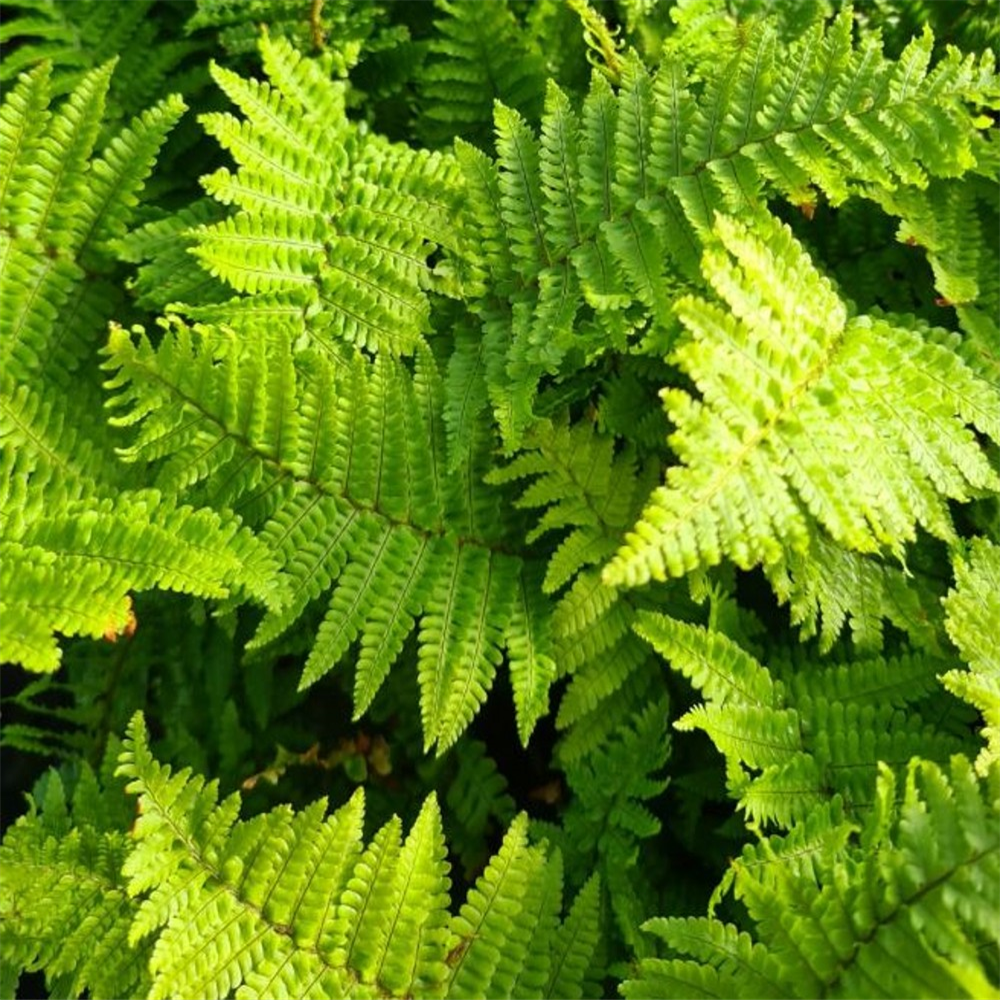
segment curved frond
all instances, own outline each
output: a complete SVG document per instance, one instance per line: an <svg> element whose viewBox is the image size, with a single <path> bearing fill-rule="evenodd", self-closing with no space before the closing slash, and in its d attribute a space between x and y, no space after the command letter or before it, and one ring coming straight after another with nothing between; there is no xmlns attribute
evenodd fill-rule
<svg viewBox="0 0 1000 1000"><path fill-rule="evenodd" d="M302 673L302 687L313 683L344 659L352 644L360 638L356 691L358 713L368 707L417 620L418 669L426 744L446 750L469 724L495 680L520 592L522 604L512 636L516 698L543 698L546 653L524 645L526 628L542 636L536 621L542 596L532 591L530 613L523 609L522 558L505 552L496 515L498 495L480 483L490 439L477 434L459 476L445 478L441 383L434 361L421 350L412 375L396 360L380 357L373 365L357 358L335 369L323 353L292 353L284 330L239 339L224 330L173 323L156 348L142 331L113 331L108 350L116 423L139 428L132 445L122 452L127 461L154 465L162 489L185 490L239 510L266 497L257 538L280 568L281 601L274 601L249 645L252 650L274 641L298 620L312 601L328 599L329 605Z"/></svg>
<svg viewBox="0 0 1000 1000"><path fill-rule="evenodd" d="M130 726L117 769L139 800L139 815L129 836L107 822L120 814L120 788L109 788L103 804L92 776L82 778L70 813L58 775L50 775L43 809L19 820L1 846L6 872L0 906L4 920L4 961L16 970L42 965L53 975L71 974L74 992L87 987L95 996L224 997L358 996L509 995L516 982L531 996L579 996L598 932L597 884L591 881L561 924L561 864L526 842L527 816L519 816L457 913L451 915L449 867L437 801L429 795L404 840L400 820L394 817L365 845L363 790L329 817L323 799L297 813L283 805L249 820L240 820L238 793L218 802L218 783L162 765L150 753L144 719L137 713ZM20 898L29 880L34 890Z"/></svg>

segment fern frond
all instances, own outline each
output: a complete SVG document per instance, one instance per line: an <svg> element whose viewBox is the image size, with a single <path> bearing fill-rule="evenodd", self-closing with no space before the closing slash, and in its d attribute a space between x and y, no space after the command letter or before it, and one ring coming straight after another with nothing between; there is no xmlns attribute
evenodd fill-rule
<svg viewBox="0 0 1000 1000"><path fill-rule="evenodd" d="M653 918L643 925L644 930L659 937L671 951L691 957L695 960L650 958L642 961L640 979L627 981L621 988L624 997L676 996L686 989L686 996L753 996L779 998L785 995L775 959L766 948L735 927L712 919L692 918Z"/></svg>
<svg viewBox="0 0 1000 1000"><path fill-rule="evenodd" d="M174 302L198 302L204 307L212 303L220 303L231 297L225 285L208 274L189 251L196 241L191 234L201 226L219 220L224 214L224 208L208 198L202 198L171 215L156 218L134 229L113 244L119 259L137 265L136 274L131 285L139 305L152 311L164 311Z"/></svg>
<svg viewBox="0 0 1000 1000"><path fill-rule="evenodd" d="M489 754L484 742L464 737L456 745L452 754L445 758L429 763L420 769L423 777L441 787L446 779L449 788L444 799L448 817L454 821L449 824L450 851L460 861L463 877L469 882L474 874L481 872L489 856L487 845L498 830L505 829L515 816L515 805L505 777L498 768L496 761Z"/></svg>
<svg viewBox="0 0 1000 1000"><path fill-rule="evenodd" d="M113 408L127 411L114 422L139 427L134 443L122 453L129 462L156 463L157 482L166 490L189 490L240 510L266 496L257 537L281 568L283 600L274 601L249 645L252 650L272 642L298 620L310 603L323 597L329 605L302 673L302 686L311 685L344 658L356 639L362 640L356 679L356 712L366 710L418 619L418 672L426 743L446 750L469 724L494 680L518 601L517 627L511 633L514 686L526 735L537 718L551 676L537 621L544 598L532 589L526 611L521 558L504 552L495 492L480 484L491 441L477 434L458 476L445 480L442 386L433 360L421 350L412 376L397 360L379 357L373 365L356 357L337 371L324 355L306 351L292 355L285 331L239 339L221 330L172 324L156 349L142 332L113 331L109 349Z"/></svg>
<svg viewBox="0 0 1000 1000"><path fill-rule="evenodd" d="M266 324L268 314L285 305L300 334L327 348L344 343L393 354L411 354L430 331L428 290L436 280L427 259L439 246L455 251L459 237L451 218L457 214L456 169L446 157L392 145L349 122L346 111L344 82L329 80L318 61L304 57L284 39L264 36L259 43L268 82L249 81L222 67L212 69L216 82L245 117L241 119L225 112L202 115L202 124L232 155L239 166L235 173L224 167L203 180L210 196L237 209L232 216L194 229L192 251L206 270L241 295L212 316L217 323L239 314L241 324Z"/></svg>
<svg viewBox="0 0 1000 1000"><path fill-rule="evenodd" d="M630 714L662 693L660 670L648 654L648 650L631 631L636 611L635 605L617 591L604 585L597 570L584 570L554 608L552 619L556 661L560 674L570 674L571 678L559 706L556 724L566 734L560 746L560 757L566 765L603 744L614 730L625 723Z"/></svg>
<svg viewBox="0 0 1000 1000"><path fill-rule="evenodd" d="M542 848L527 845L527 817L522 813L511 825L501 847L468 895L466 902L452 920L450 942L455 959L449 962L446 996L453 997L468 995L508 995L515 980L526 973L527 982L535 981L533 994L548 996L580 996L598 924L596 879L578 896L562 926L556 926L562 892L559 860L547 862ZM506 935L511 950L497 948L493 942Z"/></svg>
<svg viewBox="0 0 1000 1000"><path fill-rule="evenodd" d="M543 833L563 852L570 884L581 884L592 869L600 873L608 906L615 915L627 941L638 935L632 911L641 911L640 890L643 842L658 835L662 824L649 808L669 784L660 772L670 754L670 741L667 731L667 702L661 699L645 706L611 712L614 723L597 737L587 753L561 754L571 797L557 827L546 823L537 823L538 833ZM571 730L566 742L573 740L575 730Z"/></svg>
<svg viewBox="0 0 1000 1000"><path fill-rule="evenodd" d="M559 673L573 675L561 703L557 719L558 728L590 731L611 697L624 689L649 657L629 630L635 608L623 594L603 585L593 567L602 563L638 512L642 496L656 471L650 466L638 471L634 451L629 447L615 455L615 438L595 432L593 425L586 421L571 425L545 420L534 424L523 449L507 466L489 472L487 482L499 484L531 478L515 505L542 511L537 523L525 536L532 543L551 532L571 529L551 555L542 587L549 594L571 583L554 608L552 616L553 658ZM600 723L605 734L626 718L628 702Z"/></svg>
<svg viewBox="0 0 1000 1000"><path fill-rule="evenodd" d="M515 589L507 631L507 653L514 695L518 732L522 745L526 745L536 724L548 711L550 687L556 676L557 666L553 656L555 652L549 617L543 610L539 582L532 574L532 564L525 563Z"/></svg>
<svg viewBox="0 0 1000 1000"><path fill-rule="evenodd" d="M585 995L595 995L592 987L588 989L587 975L594 961L595 950L599 942L600 910L600 879L594 874L585 884L578 894L566 919L556 933L553 943L553 952L548 987L545 993L551 997L565 997L576 1000Z"/></svg>
<svg viewBox="0 0 1000 1000"><path fill-rule="evenodd" d="M715 225L722 248L705 252L704 272L731 314L703 300L684 299L677 308L692 336L678 348L674 357L701 390L701 401L678 389L663 392L676 431L670 441L684 464L668 470L667 485L656 490L636 529L604 572L607 583L634 585L717 563L726 555L743 568L777 563L785 550L804 550L812 517L840 544L860 552L878 552L883 545L897 550L914 537L918 523L942 539L955 537L943 497L965 500L1000 484L967 425L996 436L995 391L953 356L913 330L878 317L848 317L847 310L784 226L763 219L751 228L721 216ZM873 423L882 412L893 416L876 431Z"/></svg>
<svg viewBox="0 0 1000 1000"><path fill-rule="evenodd" d="M990 145L979 132L970 106L996 101L998 86L993 61L950 52L930 70L931 34L915 39L896 63L885 57L875 35L853 41L851 13L843 11L828 27L818 22L787 47L788 61L777 60L775 42L786 29L777 15L761 18L737 32L728 13L724 47L732 56L720 61L716 50L696 72L687 63L699 53L682 47L663 61L654 78L635 56L622 62L619 93L598 73L578 114L557 88L549 87L539 141L511 109L497 108L498 156L494 166L460 152L474 218L491 220L478 263L492 275L492 295L474 307L504 329L506 365L496 362L486 377L493 398L507 381L535 380L579 364L579 351L592 358L610 349L622 351L633 337L644 334L670 349L678 333L670 307L679 280L701 284L698 261L705 243L712 244L715 213L755 214L776 197L814 212L818 189L834 205L853 197L872 199L887 208L913 188L918 199L931 181L957 205L966 201L955 179L991 164ZM530 400L511 419L494 404L505 442L513 449L532 417Z"/></svg>
<svg viewBox="0 0 1000 1000"><path fill-rule="evenodd" d="M981 296L978 279L978 258L984 241L980 228L979 194L990 196L977 191L977 185L969 182L958 184L935 180L924 189L905 187L885 194L881 199L883 209L890 214L901 218L897 239L911 246L925 248L934 276L935 288L942 299L957 306L974 305Z"/></svg>
<svg viewBox="0 0 1000 1000"><path fill-rule="evenodd" d="M969 666L968 670L950 670L940 678L944 686L954 694L972 704L982 712L985 725L982 734L987 743L976 760L976 769L983 775L1000 755L1000 664L993 629L1000 613L1000 547L985 539L972 539L967 558L958 558L955 563L956 585L944 600L947 632Z"/></svg>
<svg viewBox="0 0 1000 1000"><path fill-rule="evenodd" d="M947 770L927 761L915 760L908 765L901 803L892 771L883 765L877 783L878 809L858 844L855 828L821 809L810 820L814 836L809 846L794 831L784 838L771 837L745 849L729 881L756 925L755 940L716 920L654 920L645 925L675 952L695 959L642 959L638 977L622 985L624 996L691 996L692 984L711 995L740 996L847 997L855 994L987 996L997 990L995 965L983 956L996 946L996 924L1000 903L994 886L1000 874L1000 847L987 831L996 826L998 768L994 765L979 782L966 758L954 756Z"/></svg>
<svg viewBox="0 0 1000 1000"><path fill-rule="evenodd" d="M129 593L154 588L219 598L236 591L275 607L282 601L282 581L269 554L235 518L221 516L210 510L178 506L155 492L125 494L117 501L91 501L35 518L17 538L4 539L4 609L17 624L3 635L4 658L36 670L55 670L62 658L54 633L114 638L135 626Z"/></svg>
<svg viewBox="0 0 1000 1000"><path fill-rule="evenodd" d="M435 583L419 631L418 677L421 691L421 707L425 736L425 751L439 738L443 747L450 746L470 721L492 683L501 656L500 649L502 629L494 623L509 618L512 580L503 571L504 563L495 563L484 549L462 547L446 555L439 564Z"/></svg>
<svg viewBox="0 0 1000 1000"><path fill-rule="evenodd" d="M102 790L90 768L83 764L71 799L57 770L48 773L43 797L7 831L0 852L5 875L0 893L0 920L3 926L2 959L16 974L44 969L49 987L62 986L68 994L79 995L86 991L95 998L145 995L149 988L148 946L133 952L128 946L129 929L137 913L137 904L130 898L120 869L131 848L127 833L114 825L121 819L123 797L120 784L108 782Z"/></svg>
<svg viewBox="0 0 1000 1000"><path fill-rule="evenodd" d="M12 375L19 380L41 376L65 379L65 370L75 371L94 346L96 331L103 329L114 294L108 286L91 289L83 269L106 274L113 263L104 244L123 233L163 141L186 108L178 96L169 97L140 116L107 143L101 155L93 156L114 63L87 72L81 83L57 110L50 110L51 93L47 69L43 65L22 78L3 103L3 132L10 145L0 166L0 300L3 304L2 355Z"/></svg>
<svg viewBox="0 0 1000 1000"><path fill-rule="evenodd" d="M670 740L666 731L667 705L661 701L632 716L628 724L619 728L607 746L567 768L567 780L574 794L573 802L563 819L563 827L567 835L566 851L587 853L595 849L608 869L635 864L634 842L654 836L660 829L660 822L641 804L657 797L667 787L667 779L654 776L664 765L670 754Z"/></svg>
<svg viewBox="0 0 1000 1000"><path fill-rule="evenodd" d="M442 16L434 22L437 33L430 41L427 59L416 76L420 97L416 126L418 134L432 147L449 144L456 136L485 148L489 146L494 100L500 100L533 120L538 118L545 86L544 67L541 56L527 33L518 23L505 0L487 4L472 4L447 0L436 0L436 6Z"/></svg>
<svg viewBox="0 0 1000 1000"><path fill-rule="evenodd" d="M544 510L537 524L526 536L530 543L552 530L573 528L553 556L543 585L547 592L555 592L587 566L601 563L618 535L631 523L638 512L643 486L632 450L614 455L614 437L596 434L593 426L584 422L568 426L545 421L535 425L522 451L509 465L488 475L488 481L497 484L533 477L531 483L515 502L516 506Z"/></svg>
<svg viewBox="0 0 1000 1000"><path fill-rule="evenodd" d="M639 611L633 628L705 694L706 702L691 709L674 724L680 730L703 729L726 757L729 791L754 822L774 823L786 828L805 820L811 809L839 793L849 810L865 813L873 807L876 772L883 762L899 770L916 754L940 761L966 748L964 742L933 727L913 704L926 692L937 667L934 661L916 658L899 662L861 660L817 670L798 670L779 679L728 636L651 612Z"/></svg>
<svg viewBox="0 0 1000 1000"><path fill-rule="evenodd" d="M846 703L880 703L898 707L918 701L936 689L936 673L941 661L918 654L908 654L896 657L858 658L849 663L824 666L813 664L785 670L772 664L771 669L799 699L811 698Z"/></svg>
<svg viewBox="0 0 1000 1000"><path fill-rule="evenodd" d="M474 435L478 418L488 403L486 380L484 376L486 346L480 332L469 324L458 323L454 333L454 345L448 363L445 387L445 402L444 415L448 444L448 468L453 471L461 465Z"/></svg>
<svg viewBox="0 0 1000 1000"><path fill-rule="evenodd" d="M325 799L295 813L285 805L246 821L239 819L239 794L218 802L218 784L160 764L150 753L144 720L137 713L130 726L117 769L139 800L139 816L130 835L108 828L107 817L118 817L120 797L103 814L93 778L81 783L72 815L67 811L58 777L50 777L44 810L19 820L4 840L5 881L2 902L5 960L20 968L38 962L76 972L76 983L104 996L144 994L179 997L357 995L413 996L510 995L516 984L528 996L580 996L598 934L598 882L592 878L561 923L561 861L527 842L527 816L519 816L457 913L451 915L449 866L436 798L429 795L404 841L399 818L390 819L366 846L363 835L364 792L327 817ZM15 906L13 893L30 878L51 889ZM89 951L81 957L76 946L86 941Z"/></svg>
<svg viewBox="0 0 1000 1000"><path fill-rule="evenodd" d="M133 489L135 482L114 460L107 430L97 418L98 383L85 365L119 297L101 276L116 266L111 246L124 233L161 145L185 108L179 97L169 97L134 120L94 155L113 63L88 72L62 106L48 111L49 93L44 67L23 78L4 104L4 126L14 144L3 168L1 296L4 304L3 465L16 477L2 497L5 559L5 608L16 625L5 637L5 657L37 670L54 670L61 659L55 633L113 638L134 627L129 592L157 587L216 598L239 594L275 607L282 601L275 563L231 514L185 507L171 494Z"/></svg>
<svg viewBox="0 0 1000 1000"><path fill-rule="evenodd" d="M2 114L5 139L9 141L0 168L0 297L2 304L2 355L11 376L21 381L38 378L63 382L90 355L118 296L111 286L93 279L110 271L114 263L106 245L124 232L162 143L186 107L179 97L173 95L142 114L107 142L99 156L94 153L114 63L87 72L78 88L55 110L50 109L51 93L47 68L43 65L23 77L5 100ZM96 388L87 380L76 384L81 395ZM93 403L93 396L85 396L76 403Z"/></svg>
<svg viewBox="0 0 1000 1000"><path fill-rule="evenodd" d="M996 374L977 348L976 343L985 333L988 343L1000 295L1000 279L997 275L998 245L994 223L997 219L997 168L1000 162L995 134L991 131L975 137L976 167L959 180L934 178L923 188L910 185L875 191L872 196L886 214L886 220L896 216L900 222L894 234L902 247L884 247L885 236L880 237L883 259L888 260L891 253L899 266L909 269L926 258L933 274L935 298L924 292L924 317L933 319L927 308L932 300L934 312L954 309L965 338L957 350L969 365L990 379ZM919 298L896 306L888 289L872 287L883 307L898 312L915 310ZM842 271L842 279L858 285L865 282L864 273L876 278L878 267L859 260L860 268Z"/></svg>

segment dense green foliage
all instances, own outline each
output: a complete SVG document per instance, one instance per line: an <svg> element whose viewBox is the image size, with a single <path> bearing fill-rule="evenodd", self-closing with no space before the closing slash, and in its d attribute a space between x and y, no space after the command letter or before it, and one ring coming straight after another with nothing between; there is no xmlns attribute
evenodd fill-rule
<svg viewBox="0 0 1000 1000"><path fill-rule="evenodd" d="M762 997L996 997L1000 991L1000 175L998 30L987 3L704 0L349 2L345 0L13 0L5 5L0 122L0 653L4 661L4 837L0 852L0 995L123 997Z"/></svg>

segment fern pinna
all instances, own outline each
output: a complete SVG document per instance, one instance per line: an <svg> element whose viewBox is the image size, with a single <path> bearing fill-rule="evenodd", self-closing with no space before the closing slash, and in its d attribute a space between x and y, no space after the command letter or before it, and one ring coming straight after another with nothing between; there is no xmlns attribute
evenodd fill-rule
<svg viewBox="0 0 1000 1000"><path fill-rule="evenodd" d="M372 3L202 0L182 14L170 3L16 1L0 35L6 91L0 117L0 551L0 652L42 678L8 672L0 745L61 760L40 778L0 847L0 995L31 991L40 972L52 996L991 996L997 993L999 670L995 649L1000 541L1000 155L995 31L983 6L880 0L856 10L823 0L774 8L749 0Z"/></svg>

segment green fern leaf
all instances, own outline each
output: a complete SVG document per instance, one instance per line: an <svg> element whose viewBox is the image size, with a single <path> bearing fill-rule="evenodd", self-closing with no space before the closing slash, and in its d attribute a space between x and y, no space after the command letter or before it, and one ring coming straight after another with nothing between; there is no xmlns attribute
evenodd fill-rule
<svg viewBox="0 0 1000 1000"><path fill-rule="evenodd" d="M421 96L416 131L433 147L449 143L456 136L486 148L489 144L493 101L499 99L532 119L537 118L545 85L542 59L525 31L517 22L505 0L488 4L471 4L446 0L436 0L436 6L443 16L434 22L438 34L430 40L428 59L416 78Z"/></svg>
<svg viewBox="0 0 1000 1000"><path fill-rule="evenodd" d="M11 147L2 168L3 263L0 267L0 298L3 302L3 354L7 363L2 392L4 464L25 476L26 494L7 493L3 500L3 545L9 556L5 608L18 622L4 655L37 670L54 670L61 657L53 633L114 637L133 627L128 592L157 586L203 595L224 596L233 588L275 606L281 598L259 574L267 560L232 517L186 507L161 494L130 489L135 484L114 460L107 430L94 418L100 389L87 362L119 297L113 286L100 277L115 265L110 245L125 232L159 149L185 107L178 97L166 98L109 139L98 156L92 156L101 130L103 109L114 66L110 63L88 72L62 105L50 111L48 73L42 67L23 79L4 104L3 126ZM140 528L149 516L162 519L143 533Z"/></svg>
<svg viewBox="0 0 1000 1000"><path fill-rule="evenodd" d="M912 757L925 753L941 760L966 748L964 742L932 726L919 709L919 699L927 692L937 664L925 659L890 663L860 660L819 670L778 672L780 679L726 635L648 611L638 611L634 629L705 694L706 703L695 706L674 724L678 730L703 729L726 757L729 792L755 822L775 823L787 828L804 821L812 809L839 793L849 809L863 815L874 807L877 771L884 764L902 770Z"/></svg>
<svg viewBox="0 0 1000 1000"><path fill-rule="evenodd" d="M716 40L725 55L700 60L680 42L653 77L636 57L622 62L618 93L597 73L578 116L558 90L549 88L539 143L515 112L501 105L496 112L499 140L497 163L459 151L473 218L488 232L476 262L491 274L491 291L472 308L492 325L485 379L505 444L516 449L533 416L533 401L516 395L545 374L562 373L610 349L622 351L637 334L667 352L677 339L678 325L671 307L678 278L696 286L704 283L697 264L705 246L713 244L716 212L753 216L777 196L813 215L820 192L835 206L852 197L871 199L897 215L916 215L904 206L927 199L923 191L932 182L946 203L969 214L969 198L958 179L973 170L988 173L993 156L969 109L997 99L997 77L990 57L979 60L952 51L930 68L931 35L915 39L897 63L884 57L878 37L865 33L855 43L851 14L842 13L826 26L817 22L776 56L776 40L791 28L774 13ZM976 256L975 241L964 239L963 262L933 259L943 282L966 282ZM729 13L715 11L728 28L736 25Z"/></svg>
<svg viewBox="0 0 1000 1000"><path fill-rule="evenodd" d="M8 192L22 188L27 165L35 159L44 136L49 117L48 106L50 98L49 79L49 66L41 62L34 70L23 75L9 92L0 111L0 135L3 139L3 149L0 153L0 195L1 217L5 226L11 223L11 207Z"/></svg>
<svg viewBox="0 0 1000 1000"><path fill-rule="evenodd" d="M555 936L554 945L555 954L545 995L553 997L566 997L577 1000L584 995L586 974L591 964L598 940L600 879L595 875L590 878L576 898L569 915Z"/></svg>
<svg viewBox="0 0 1000 1000"><path fill-rule="evenodd" d="M672 951L695 958L694 962L681 959L644 959L642 980L625 983L622 992L625 997L676 996L686 979L695 992L688 995L780 998L785 995L773 958L764 947L736 927L705 918L653 918L645 923L643 929L660 938ZM653 987L659 992L649 993Z"/></svg>
<svg viewBox="0 0 1000 1000"><path fill-rule="evenodd" d="M170 490L187 489L242 509L248 498L257 506L266 498L257 539L280 565L276 594L248 647L254 651L278 639L317 599L326 598L329 607L302 673L302 686L311 685L344 658L360 636L356 712L367 708L418 617L418 670L426 744L447 750L471 721L492 684L505 647L523 560L503 551L496 493L481 485L491 437L477 432L457 478L445 479L441 386L434 361L421 350L412 375L392 358L369 364L357 358L335 370L325 356L310 351L292 355L284 330L236 339L230 332L172 324L155 350L144 333L113 332L108 351L118 424L139 426L135 441L122 455L133 462L157 461L159 482ZM532 671L522 672L523 659L515 657L516 699L543 698L545 661L532 652ZM396 575L410 555L420 556L407 566L402 591L395 589ZM523 624L512 641L523 642Z"/></svg>
<svg viewBox="0 0 1000 1000"><path fill-rule="evenodd" d="M977 707L983 714L985 724L983 735L987 742L976 760L976 769L984 775L1000 753L1000 659L997 654L993 631L1000 609L1000 548L986 539L973 539L967 557L956 560L956 586L944 600L948 633L968 664L969 670L950 670L940 678L948 690Z"/></svg>
<svg viewBox="0 0 1000 1000"><path fill-rule="evenodd" d="M845 823L836 810L818 809L807 823L782 838L773 837L746 848L728 881L754 921L756 941L715 920L652 920L646 928L662 936L670 949L695 960L643 958L638 976L622 985L625 996L690 996L692 987L709 995L743 996L846 997L854 994L987 996L996 990L995 969L981 956L994 945L998 900L993 886L1000 872L1000 851L986 831L996 822L996 786L1000 773L995 766L978 782L966 757L954 756L947 772L929 761L915 760L909 764L901 803L892 771L883 765L877 782L877 811L857 842L858 827Z"/></svg>
<svg viewBox="0 0 1000 1000"><path fill-rule="evenodd" d="M148 947L134 953L126 946L130 926L138 905L128 896L120 868L129 850L128 836L114 825L121 817L121 785L111 785L102 790L90 768L84 763L70 802L59 772L49 772L44 797L7 831L0 852L5 874L0 895L0 917L4 925L3 962L16 971L44 969L49 986L62 982L69 993L109 998L124 995L144 995L149 989Z"/></svg>
<svg viewBox="0 0 1000 1000"><path fill-rule="evenodd" d="M540 984L542 975L547 975L543 989L533 985L529 996L579 996L588 961L597 931L597 882L591 882L586 893L579 894L563 926L556 925L561 896L561 870L551 871L553 862L546 863L541 848L527 846L527 818L522 813L511 826L500 849L471 890L459 914L452 918L451 954L447 996L482 995L512 995L513 983L522 976L531 984ZM500 934L507 935L513 950L495 946Z"/></svg>
<svg viewBox="0 0 1000 1000"><path fill-rule="evenodd" d="M58 773L48 774L42 804L13 825L0 848L6 872L0 906L4 924L4 960L14 977L24 968L45 968L52 984L101 997L132 995L194 997L335 995L438 996L467 989L473 995L581 995L581 984L598 932L597 885L591 881L561 925L561 862L526 842L527 816L519 816L457 914L449 914L449 870L438 805L431 795L403 842L399 818L389 820L366 847L363 836L363 791L328 818L324 799L296 813L285 805L246 821L240 819L238 793L218 802L218 783L160 764L150 751L144 719L136 714L121 752L118 772L139 797L139 815L128 835L129 809L107 767L102 772L104 789L84 767L70 801Z"/></svg>
<svg viewBox="0 0 1000 1000"><path fill-rule="evenodd" d="M607 583L635 585L719 562L725 554L741 567L775 564L785 550L804 549L812 516L841 544L865 553L913 539L917 522L943 539L953 538L953 527L940 495L962 500L1000 485L965 424L971 423L992 435L994 421L984 415L994 394L950 353L939 350L912 331L879 318L852 318L784 227L763 220L753 228L720 217L716 228L724 249L706 253L704 271L733 314L700 300L684 300L677 309L694 336L677 349L676 359L704 394L702 402L677 389L663 393L676 430L671 442L685 463L668 472L668 485L655 491L644 515L604 574ZM863 435L857 429L891 407L896 435ZM892 392L906 371L906 393ZM831 423L826 409L833 404L841 416ZM798 275L794 287L784 281L790 272ZM893 372L891 385L877 374Z"/></svg>
<svg viewBox="0 0 1000 1000"><path fill-rule="evenodd" d="M883 648L885 619L908 634L913 645L940 654L940 614L936 606L938 597L933 580L923 579L911 568L909 572L886 559L846 550L818 531L813 533L807 552L786 551L781 561L767 568L768 579L780 601L788 601L793 623L801 626L801 638L806 639L818 634L821 652L830 651L848 621L855 649L867 655Z"/></svg>
<svg viewBox="0 0 1000 1000"><path fill-rule="evenodd" d="M241 295L211 316L216 322L238 312L244 324L262 324L277 307L290 306L289 316L312 341L329 350L342 343L394 354L412 354L430 330L428 289L435 282L427 259L437 246L457 250L455 169L446 158L391 145L348 123L344 84L327 78L318 62L304 57L283 40L263 37L259 46L270 83L244 79L231 71L215 66L212 75L245 117L214 113L201 116L202 125L237 159L237 172L222 167L203 182L214 199L239 209L235 214L192 231L194 253L207 271ZM198 315L198 302L190 303L190 315Z"/></svg>
<svg viewBox="0 0 1000 1000"><path fill-rule="evenodd" d="M440 607L440 614L424 613L419 634L420 649L418 665L426 749L437 738L442 750L451 745L468 725L491 685L501 658L502 636L512 608L518 563L498 555L491 557L481 550L465 547L458 550L457 557L442 567L432 599L433 606Z"/></svg>

